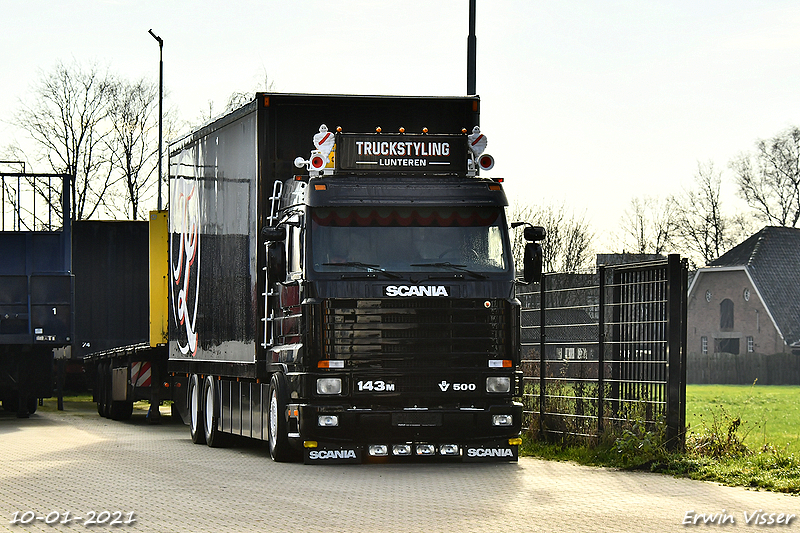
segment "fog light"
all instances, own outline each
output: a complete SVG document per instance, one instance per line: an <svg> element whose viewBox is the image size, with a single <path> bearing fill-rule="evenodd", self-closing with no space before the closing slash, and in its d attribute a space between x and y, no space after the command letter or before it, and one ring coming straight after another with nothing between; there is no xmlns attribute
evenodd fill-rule
<svg viewBox="0 0 800 533"><path fill-rule="evenodd" d="M459 446L456 444L443 444L439 446L440 454L446 456L452 456L459 455Z"/></svg>
<svg viewBox="0 0 800 533"><path fill-rule="evenodd" d="M407 444L392 445L392 451L393 455L402 456L406 456L411 455L412 450L411 445Z"/></svg>
<svg viewBox="0 0 800 533"><path fill-rule="evenodd" d="M342 385L341 378L318 378L317 381L317 393L324 395L330 395L341 394L342 389Z"/></svg>
<svg viewBox="0 0 800 533"><path fill-rule="evenodd" d="M513 423L513 416L510 414L501 414L497 415L492 415L492 426L511 426Z"/></svg>
<svg viewBox="0 0 800 533"><path fill-rule="evenodd" d="M318 426L323 427L333 427L338 426L338 415L319 415L318 418Z"/></svg>
<svg viewBox="0 0 800 533"><path fill-rule="evenodd" d="M369 456L388 456L388 445L370 445L368 449Z"/></svg>
<svg viewBox="0 0 800 533"><path fill-rule="evenodd" d="M418 444L416 447L416 455L435 455L435 446L431 444Z"/></svg>
<svg viewBox="0 0 800 533"><path fill-rule="evenodd" d="M486 378L486 391L490 393L509 393L511 385L511 381L510 377L506 376L492 376Z"/></svg>

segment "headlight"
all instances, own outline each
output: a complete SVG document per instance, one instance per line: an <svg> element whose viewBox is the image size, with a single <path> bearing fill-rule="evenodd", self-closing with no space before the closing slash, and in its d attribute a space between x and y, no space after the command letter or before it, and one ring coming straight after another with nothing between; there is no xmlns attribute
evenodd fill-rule
<svg viewBox="0 0 800 533"><path fill-rule="evenodd" d="M431 444L417 444L416 447L416 455L434 455L435 451L435 446Z"/></svg>
<svg viewBox="0 0 800 533"><path fill-rule="evenodd" d="M513 422L513 416L510 414L501 414L497 415L492 415L492 426L512 426Z"/></svg>
<svg viewBox="0 0 800 533"><path fill-rule="evenodd" d="M506 393L510 392L511 385L511 381L510 377L506 376L491 376L486 379L486 391L490 393Z"/></svg>
<svg viewBox="0 0 800 533"><path fill-rule="evenodd" d="M456 444L440 444L439 449L441 455L452 456L459 455L459 446Z"/></svg>
<svg viewBox="0 0 800 533"><path fill-rule="evenodd" d="M317 393L324 395L334 395L341 394L342 388L342 383L341 378L318 378L317 381Z"/></svg>
<svg viewBox="0 0 800 533"><path fill-rule="evenodd" d="M318 418L318 426L323 427L334 427L338 426L338 415L319 415Z"/></svg>
<svg viewBox="0 0 800 533"><path fill-rule="evenodd" d="M398 445L392 445L392 451L393 455L402 456L406 456L411 455L412 447L408 444L400 444Z"/></svg>
<svg viewBox="0 0 800 533"><path fill-rule="evenodd" d="M388 445L369 445L368 451L370 456L388 456Z"/></svg>

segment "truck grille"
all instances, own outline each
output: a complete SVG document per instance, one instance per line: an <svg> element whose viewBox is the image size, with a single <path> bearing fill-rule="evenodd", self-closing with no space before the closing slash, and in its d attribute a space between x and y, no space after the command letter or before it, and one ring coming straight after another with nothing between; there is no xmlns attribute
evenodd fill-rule
<svg viewBox="0 0 800 533"><path fill-rule="evenodd" d="M443 368L485 366L487 359L506 359L506 339L507 302L499 299L485 300L465 300L430 298L409 298L405 299L348 300L336 299L326 300L324 316L324 340L326 356L331 359L348 359L360 366L371 364L381 368Z"/></svg>

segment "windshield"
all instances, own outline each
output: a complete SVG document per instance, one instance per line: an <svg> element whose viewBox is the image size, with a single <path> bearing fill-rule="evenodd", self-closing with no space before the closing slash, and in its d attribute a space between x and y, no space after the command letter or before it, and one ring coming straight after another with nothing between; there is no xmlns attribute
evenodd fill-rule
<svg viewBox="0 0 800 533"><path fill-rule="evenodd" d="M404 208L346 207L342 208L316 208L312 210L311 239L311 254L313 267L316 272L349 272L382 270L393 272L463 271L481 273L506 272L510 267L507 246L506 230L502 207L462 207Z"/></svg>

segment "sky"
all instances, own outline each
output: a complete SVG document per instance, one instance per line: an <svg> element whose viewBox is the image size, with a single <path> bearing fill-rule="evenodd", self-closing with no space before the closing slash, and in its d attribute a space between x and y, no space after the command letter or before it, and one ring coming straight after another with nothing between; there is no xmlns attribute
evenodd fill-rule
<svg viewBox="0 0 800 533"><path fill-rule="evenodd" d="M800 122L800 3L795 0L605 0L601 1L477 0L477 91L481 98L481 128L497 164L487 175L502 178L510 201L536 205L562 205L589 222L600 246L611 247L632 197L665 198L691 186L699 162L711 162L723 172L725 201L731 211L746 209L736 197L729 162L741 153L752 151L757 140L769 138ZM0 0L3 22L0 37L0 149L23 136L9 123L37 80L59 61L96 62L125 77L158 79L158 43L147 33L150 28L164 40L165 107L175 108L182 119L195 123L210 107L220 113L232 92L253 91L268 77L278 92L353 94L465 95L469 0L281 0L208 2L200 0Z"/></svg>

